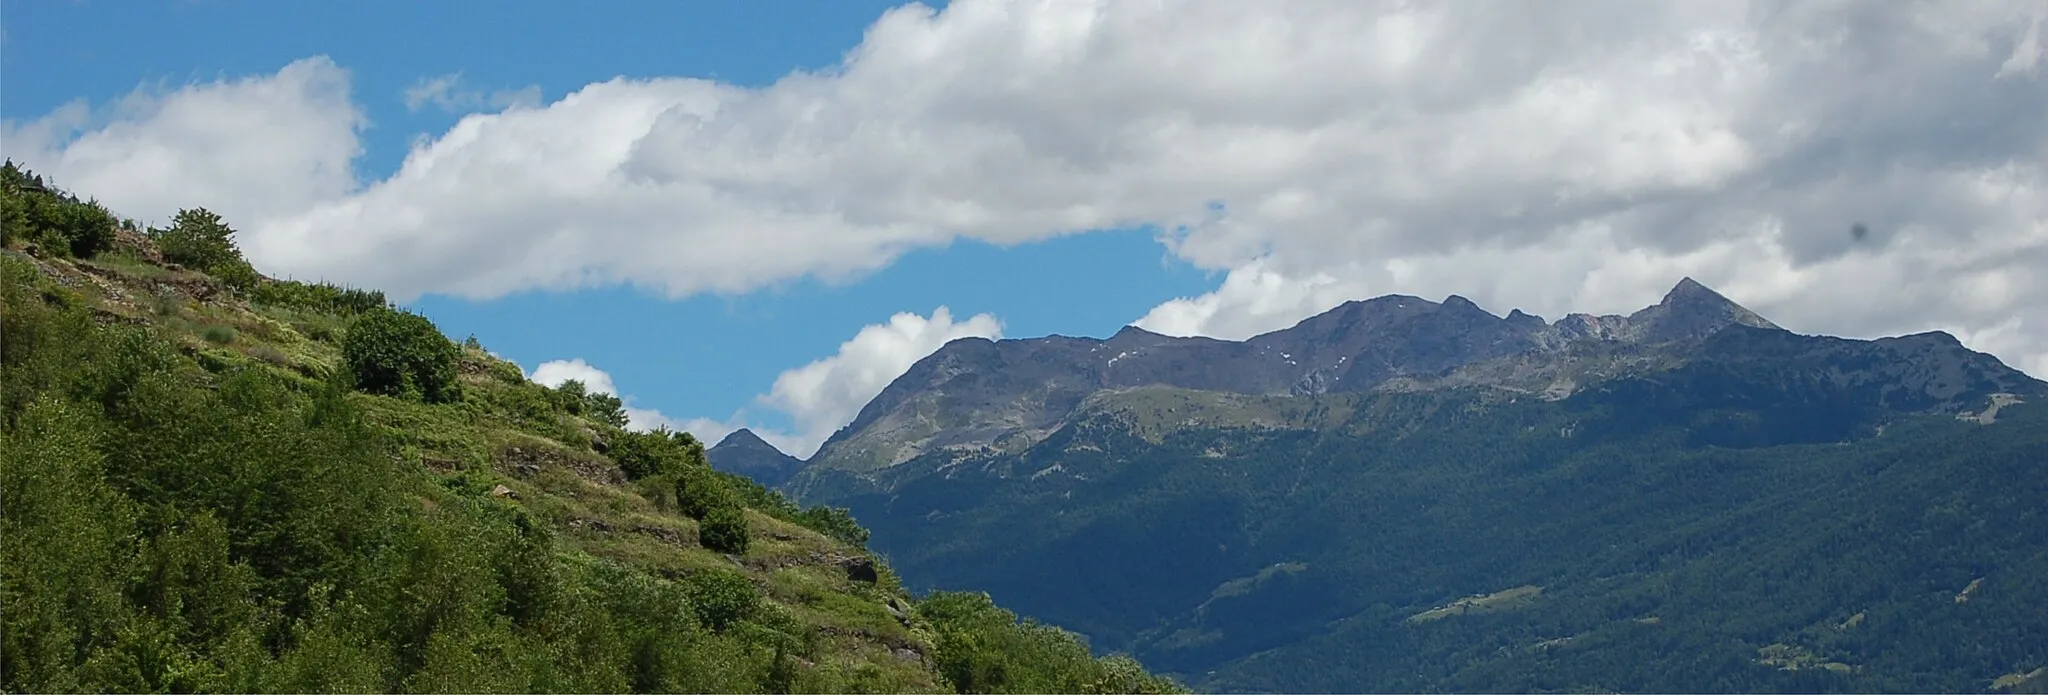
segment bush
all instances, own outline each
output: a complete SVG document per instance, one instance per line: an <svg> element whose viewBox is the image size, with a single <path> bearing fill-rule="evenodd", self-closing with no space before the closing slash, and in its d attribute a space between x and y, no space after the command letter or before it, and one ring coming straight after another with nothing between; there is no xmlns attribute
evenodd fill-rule
<svg viewBox="0 0 2048 695"><path fill-rule="evenodd" d="M1028 620L1020 622L1014 613L994 605L986 593L934 592L918 604L918 613L929 621L936 636L935 666L959 692L1187 693L1186 689L1168 679L1146 673L1129 657L1094 658L1079 637L1065 630Z"/></svg>
<svg viewBox="0 0 2048 695"><path fill-rule="evenodd" d="M692 609L702 624L716 631L721 631L740 621L753 616L760 607L760 596L745 576L730 570L714 569L692 573L686 580L686 590Z"/></svg>
<svg viewBox="0 0 2048 695"><path fill-rule="evenodd" d="M113 214L95 200L80 202L73 200L54 206L53 218L50 223L64 239L66 249L75 257L88 258L113 247L117 220Z"/></svg>
<svg viewBox="0 0 2048 695"><path fill-rule="evenodd" d="M708 549L725 553L744 554L750 545L750 534L742 507L724 506L710 510L700 523L699 532L700 545Z"/></svg>
<svg viewBox="0 0 2048 695"><path fill-rule="evenodd" d="M799 525L851 545L864 548L870 534L868 530L860 526L847 509L819 506L802 509L778 492L767 488L747 477L723 471L713 471L709 474L718 480L743 506L757 510L771 517Z"/></svg>
<svg viewBox="0 0 2048 695"><path fill-rule="evenodd" d="M690 434L660 427L648 432L624 432L611 442L607 455L617 462L629 479L634 480L676 472L693 466L702 468L706 466L701 444ZM583 404L588 402L587 394L580 394L581 384L572 380L561 385L574 389L576 403ZM564 393L558 389L552 393Z"/></svg>
<svg viewBox="0 0 2048 695"><path fill-rule="evenodd" d="M792 521L802 526L857 547L864 547L870 536L870 532L858 524L847 509L820 505L809 508L795 515Z"/></svg>
<svg viewBox="0 0 2048 695"><path fill-rule="evenodd" d="M286 280L269 280L256 285L251 298L260 304L324 313L348 315L361 314L388 306L385 295L378 291L348 288L328 283L313 284Z"/></svg>
<svg viewBox="0 0 2048 695"><path fill-rule="evenodd" d="M207 342L219 345L225 345L233 342L237 337L236 332L232 327L221 325L213 325L203 330L202 336Z"/></svg>
<svg viewBox="0 0 2048 695"><path fill-rule="evenodd" d="M713 511L724 508L739 508L743 506L742 501L720 478L719 474L706 466L696 465L684 467L673 472L676 480L676 499L679 510L689 517L700 520L706 519Z"/></svg>
<svg viewBox="0 0 2048 695"><path fill-rule="evenodd" d="M555 404L557 408L575 416L580 416L587 401L587 387L581 380L573 379L567 379L556 385L550 392L550 397Z"/></svg>
<svg viewBox="0 0 2048 695"><path fill-rule="evenodd" d="M45 185L40 178L9 161L0 167L0 242L11 243L17 239L38 244L52 253L87 258L113 247L118 219L96 200L79 201L76 197Z"/></svg>
<svg viewBox="0 0 2048 695"><path fill-rule="evenodd" d="M167 261L196 269L215 276L238 290L247 291L255 289L261 278L248 263L233 240L234 230L225 223L220 216L202 208L180 209L169 228L147 230Z"/></svg>
<svg viewBox="0 0 2048 695"><path fill-rule="evenodd" d="M556 408L574 416L583 417L587 416L611 426L624 428L628 423L622 400L612 394L588 391L588 387L579 380L569 379L549 390L549 396ZM677 435L688 437L687 433L671 433L665 427L660 429L661 437L672 438ZM694 442L694 438L676 443L686 448ZM651 474L652 469L642 469L643 474Z"/></svg>
<svg viewBox="0 0 2048 695"><path fill-rule="evenodd" d="M407 312L385 308L365 313L350 326L342 341L343 361L355 378L356 388L368 393L420 398L429 403L453 402L461 399L456 364L458 349L426 318Z"/></svg>

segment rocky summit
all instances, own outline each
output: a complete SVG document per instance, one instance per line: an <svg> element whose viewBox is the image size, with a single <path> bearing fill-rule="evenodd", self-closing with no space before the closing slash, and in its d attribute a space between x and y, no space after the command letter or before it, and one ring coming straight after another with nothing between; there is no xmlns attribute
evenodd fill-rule
<svg viewBox="0 0 2048 695"><path fill-rule="evenodd" d="M768 487L779 486L803 467L803 461L779 450L748 429L742 428L731 433L705 453L713 469L748 477Z"/></svg>

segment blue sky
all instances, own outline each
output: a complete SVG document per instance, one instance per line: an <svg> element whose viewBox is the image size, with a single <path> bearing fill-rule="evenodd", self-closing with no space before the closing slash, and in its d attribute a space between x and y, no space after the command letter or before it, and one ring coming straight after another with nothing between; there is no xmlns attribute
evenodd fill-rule
<svg viewBox="0 0 2048 695"><path fill-rule="evenodd" d="M1727 0L1614 3L961 0L938 8L866 2L281 2L57 0L0 4L0 152L144 222L203 205L236 223L244 250L265 273L378 287L548 380L572 376L611 383L644 423L671 422L712 437L741 424L802 455L912 363L955 336L1108 335L1128 322L1163 333L1236 339L1284 327L1347 300L1389 294L1468 297L1495 314L1629 313L1689 275L1793 331L1867 338L1940 329L2035 375L2048 368L2048 84L2048 13L2037 0L1990 0L1931 11L1913 3L1805 3L1764 12Z"/></svg>
<svg viewBox="0 0 2048 695"><path fill-rule="evenodd" d="M459 115L434 108L408 109L402 95L421 79L459 72L466 83L513 89L536 84L544 101L616 76L697 76L746 85L766 85L796 69L828 69L861 40L863 30L892 3L835 1L634 3L631 23L559 2L508 2L481 16L468 4L377 0L359 3L193 2L123 3L92 1L6 4L5 43L0 45L0 115L12 120L32 119L80 98L103 104L148 83L176 84L270 72L308 55L328 55L352 73L356 97L370 120L356 172L367 181L393 174L414 138L452 127ZM726 418L764 391L780 372L830 355L863 327L904 311L926 315L944 305L956 316L993 313L1008 336L1069 335L1107 336L1165 300L1206 291L1219 278L1171 258L1146 229L1073 236L1006 248L973 240L913 252L888 268L848 282L797 280L752 292L671 299L629 287L519 293L483 302L432 294L409 303L457 339L470 335L530 370L549 360L580 358L606 371L637 406L679 417ZM790 417L771 408L748 408L750 423L788 429Z"/></svg>

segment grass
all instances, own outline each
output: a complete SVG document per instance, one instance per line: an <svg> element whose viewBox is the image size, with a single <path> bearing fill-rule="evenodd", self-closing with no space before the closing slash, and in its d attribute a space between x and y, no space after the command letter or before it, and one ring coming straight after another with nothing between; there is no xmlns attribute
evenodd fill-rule
<svg viewBox="0 0 2048 695"><path fill-rule="evenodd" d="M1516 609L1533 602L1542 592L1542 586L1525 585L1493 593L1462 598L1445 605L1433 608L1411 616L1406 620L1412 624L1438 620L1456 615L1497 612Z"/></svg>
<svg viewBox="0 0 2048 695"><path fill-rule="evenodd" d="M206 342L216 345L227 345L233 343L238 335L233 327L222 325L211 325L202 330L201 335Z"/></svg>
<svg viewBox="0 0 2048 695"><path fill-rule="evenodd" d="M2026 673L2015 673L2004 675L1992 681L1991 688L1995 690L2011 690L2017 692L2020 686L2039 680L2048 680L2048 667L2042 667Z"/></svg>

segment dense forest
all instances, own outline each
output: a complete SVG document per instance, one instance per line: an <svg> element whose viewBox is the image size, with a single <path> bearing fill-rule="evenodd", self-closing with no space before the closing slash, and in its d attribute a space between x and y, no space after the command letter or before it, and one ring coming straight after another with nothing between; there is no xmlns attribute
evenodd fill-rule
<svg viewBox="0 0 2048 695"><path fill-rule="evenodd" d="M2048 504L2048 406L2027 401L1998 409L1996 421L1864 407L1889 387L1872 383L1869 394L1813 386L1760 361L1732 371L1710 360L1649 378L1617 381L1566 400L1514 399L1488 390L1336 395L1286 400L1317 426L1162 427L1130 417L1140 401L1173 423L1210 395L1162 388L1116 395L1021 453L931 453L876 475L810 470L803 499L850 505L913 587L984 588L1009 607L1087 633L1098 646L1129 650L1145 663L1210 691L1330 691L2011 692L2048 687ZM1791 334L1754 332L1719 339L1743 360Z"/></svg>
<svg viewBox="0 0 2048 695"><path fill-rule="evenodd" d="M772 491L706 466L702 445L685 432L627 432L620 401L572 382L543 388L471 339L458 343L374 291L264 278L240 255L228 222L203 209L182 210L165 229L143 229L8 162L0 189L0 513L0 691L666 692L1174 692L1180 688L1121 656L1096 658L1075 634L1013 615L978 593L935 593L913 600L887 564L864 548L869 536L842 508L799 508Z"/></svg>

